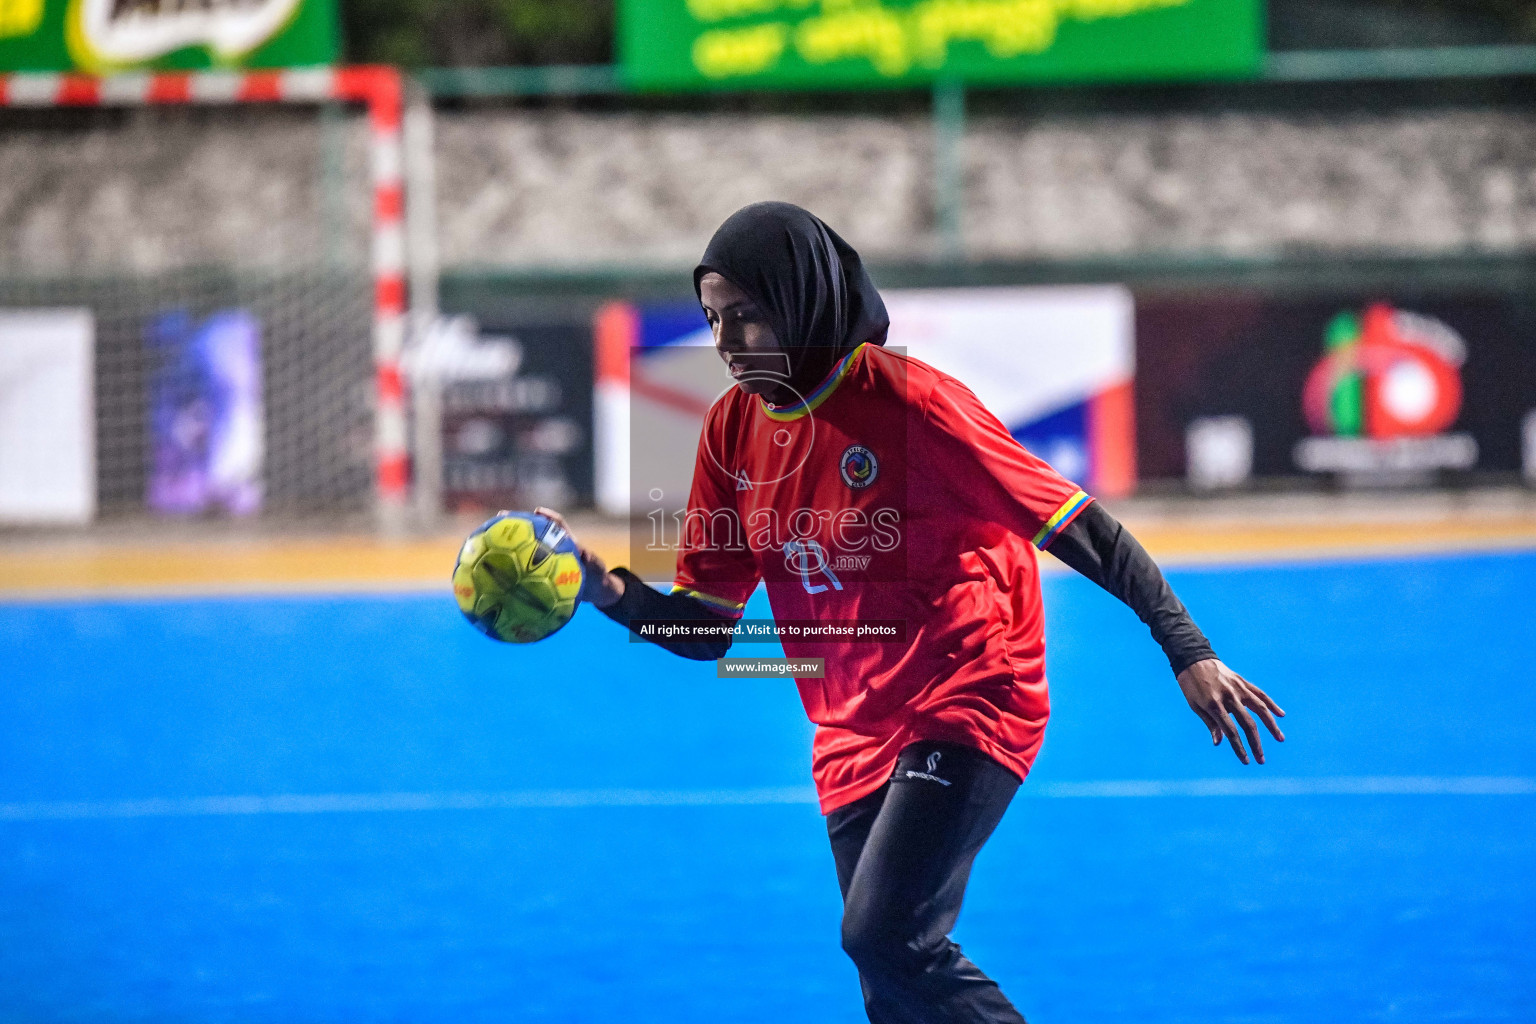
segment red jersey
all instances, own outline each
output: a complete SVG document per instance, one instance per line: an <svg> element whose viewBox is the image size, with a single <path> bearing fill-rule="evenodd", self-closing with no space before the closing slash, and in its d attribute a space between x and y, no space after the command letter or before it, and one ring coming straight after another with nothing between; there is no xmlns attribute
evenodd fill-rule
<svg viewBox="0 0 1536 1024"><path fill-rule="evenodd" d="M695 596L728 615L738 616L760 579L765 582L775 619L847 623L905 621L905 643L873 643L833 637L781 638L787 656L825 659L825 678L796 681L807 715L817 725L812 770L824 813L876 790L889 777L901 748L915 741L948 740L981 750L1023 778L1039 750L1049 710L1044 664L1043 610L1033 544L1042 550L1092 499L1022 447L962 383L930 366L878 347L863 345L851 352L816 391L794 406L776 407L734 388L711 407L702 431L674 590Z"/></svg>

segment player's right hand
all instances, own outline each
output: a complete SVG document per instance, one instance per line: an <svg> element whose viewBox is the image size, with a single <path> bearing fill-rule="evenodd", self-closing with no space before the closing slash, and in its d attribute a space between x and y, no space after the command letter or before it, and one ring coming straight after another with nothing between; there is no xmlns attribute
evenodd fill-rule
<svg viewBox="0 0 1536 1024"><path fill-rule="evenodd" d="M575 544L583 569L583 581L578 600L589 602L599 608L608 608L622 598L625 590L624 580L610 571L600 556L590 548L580 542L560 513L546 507L538 507L533 510L538 515L543 515L561 527Z"/></svg>

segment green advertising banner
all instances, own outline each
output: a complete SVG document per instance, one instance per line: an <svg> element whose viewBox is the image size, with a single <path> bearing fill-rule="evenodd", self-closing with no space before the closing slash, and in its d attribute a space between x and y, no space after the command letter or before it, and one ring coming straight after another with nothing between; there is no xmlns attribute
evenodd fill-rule
<svg viewBox="0 0 1536 1024"><path fill-rule="evenodd" d="M335 0L0 0L0 72L31 71L72 71L102 75L133 70L194 70L212 68L275 68L333 63L338 55Z"/></svg>
<svg viewBox="0 0 1536 1024"><path fill-rule="evenodd" d="M1259 72L1264 30L1262 0L620 0L620 51L627 83L639 89L755 88L834 88L921 84L945 76L976 83L1069 82L1252 76Z"/></svg>

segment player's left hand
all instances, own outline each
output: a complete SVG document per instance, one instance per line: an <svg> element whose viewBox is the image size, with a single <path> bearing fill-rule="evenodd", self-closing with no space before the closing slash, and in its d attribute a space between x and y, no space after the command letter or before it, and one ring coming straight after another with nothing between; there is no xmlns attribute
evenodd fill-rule
<svg viewBox="0 0 1536 1024"><path fill-rule="evenodd" d="M1285 713L1267 694L1216 659L1212 658L1195 663L1178 675L1177 681L1190 706L1210 730L1214 746L1219 744L1224 734L1237 757L1245 765L1249 763L1249 755L1243 744L1242 735L1246 736L1260 765L1265 761L1258 726L1249 710L1258 716L1276 739L1283 742L1285 738L1275 720L1275 716L1284 717Z"/></svg>

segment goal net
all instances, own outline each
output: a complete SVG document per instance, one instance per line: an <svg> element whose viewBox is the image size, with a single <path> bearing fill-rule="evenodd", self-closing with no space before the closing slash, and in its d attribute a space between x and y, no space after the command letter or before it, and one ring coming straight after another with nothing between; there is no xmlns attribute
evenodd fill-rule
<svg viewBox="0 0 1536 1024"><path fill-rule="evenodd" d="M398 85L388 71L362 69L349 72L176 75L97 80L52 76L0 76L0 346L22 353L28 331L62 313L87 326L89 358L70 381L33 359L0 360L0 424L10 423L9 439L0 435L0 524L27 520L346 515L404 502L404 427L398 361L404 310L398 139ZM27 494L26 465L45 475L51 460L34 457L39 445L59 447L50 463L88 465L83 492L50 514L7 508L4 494ZM78 413L91 421L66 444L40 425L73 390L86 394ZM45 363L50 345L34 345Z"/></svg>

